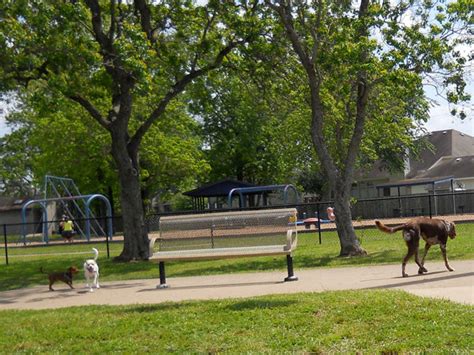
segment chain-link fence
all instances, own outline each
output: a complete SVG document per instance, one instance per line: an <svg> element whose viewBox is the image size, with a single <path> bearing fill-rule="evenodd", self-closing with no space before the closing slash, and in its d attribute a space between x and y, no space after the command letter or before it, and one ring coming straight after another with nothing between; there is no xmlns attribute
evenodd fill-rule
<svg viewBox="0 0 474 355"><path fill-rule="evenodd" d="M55 221L28 223L0 224L3 235L3 241L0 248L1 256L7 264L17 257L28 257L28 255L67 254L83 253L90 254L91 243L101 248L101 255L118 255L123 247L123 220L120 215L115 217L95 217L94 222L103 226L104 235L93 235L87 236L77 233L73 235L72 243L68 243L59 232L59 220ZM399 224L415 216L440 217L460 224L474 222L474 192L458 192L447 194L406 196L372 199L354 201L351 207L353 219L353 224L357 237L362 241L369 239L381 238L381 234L375 227L375 219L382 219L385 224L392 225ZM298 212L297 230L302 233L313 233L310 237L317 243L339 243L335 224L327 214L327 208L333 206L332 200L325 202L294 204L286 207L295 207ZM159 214L151 214L146 216L145 223L150 235L159 233L159 221L162 216L186 214L223 212L223 209L200 211L177 211ZM77 226L81 226L85 229L90 220L84 219L77 219L72 222ZM264 209L260 208L235 209L226 211ZM265 209L283 207L274 205L265 207Z"/></svg>
<svg viewBox="0 0 474 355"><path fill-rule="evenodd" d="M2 241L0 249L3 249L3 257L6 265L16 258L30 258L38 256L57 256L66 255L89 254L92 246L102 246L101 253L110 258L110 244L118 238L113 236L112 223L113 219L110 217L97 217L88 219L72 219L73 231L68 235L61 233L60 227L61 221L55 220L21 223L2 224ZM92 233L87 234L80 232L88 229L88 226L93 223L103 225L103 233L100 234ZM87 226L83 229L79 226ZM123 242L119 240L117 242Z"/></svg>

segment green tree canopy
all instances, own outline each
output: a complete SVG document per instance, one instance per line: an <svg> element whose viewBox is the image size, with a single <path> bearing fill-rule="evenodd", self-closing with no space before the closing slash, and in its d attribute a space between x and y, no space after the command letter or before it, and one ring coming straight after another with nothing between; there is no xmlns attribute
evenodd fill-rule
<svg viewBox="0 0 474 355"><path fill-rule="evenodd" d="M120 259L148 258L148 238L144 222L140 181L139 148L153 124L168 118L164 113L172 102L196 79L221 66L231 52L257 34L259 30L255 15L256 6L245 3L225 3L211 1L205 6L195 6L191 0L173 0L150 3L144 0L129 2L92 0L63 2L51 1L32 2L20 1L0 4L1 91L18 90L23 84L30 90L37 89L47 96L60 95L75 103L102 127L110 137L110 150L119 178L121 207L124 221L125 244Z"/></svg>
<svg viewBox="0 0 474 355"><path fill-rule="evenodd" d="M350 207L350 194L355 170L362 155L373 159L376 153L383 155L396 150L398 143L402 148L408 141L407 136L413 120L426 119L427 105L423 95L423 79L436 71L444 77L446 84L453 84L458 95L452 96L451 100L464 99L462 74L464 59L454 49L461 39L456 34L457 29L465 28L467 8L464 1L446 5L429 2L373 2L362 0L356 6L352 2L326 1L322 0L313 2L280 0L266 0L265 4L271 9L283 27L305 77L306 101L311 110L311 137L316 152L335 195L336 219L341 246L341 255L356 255L365 253L358 243L352 223Z"/></svg>
<svg viewBox="0 0 474 355"><path fill-rule="evenodd" d="M18 128L4 138L0 157L5 169L1 174L5 186L13 189L23 177L31 177L24 184L22 191L31 187L42 188L44 175L64 176L72 178L82 192L108 194L110 190L118 192L118 183L115 164L110 154L110 137L95 121L90 119L86 111L78 109L75 104L61 96L47 97L36 91L26 91L22 99L22 108L8 117L9 124ZM180 191L191 187L197 177L207 172L208 168L200 150L201 144L197 122L186 113L184 104L177 102L170 106L166 114L170 118L151 128L145 138L145 143L140 150L141 184L142 196L146 198L145 205L158 190L165 199L170 192ZM116 210L120 214L120 205Z"/></svg>

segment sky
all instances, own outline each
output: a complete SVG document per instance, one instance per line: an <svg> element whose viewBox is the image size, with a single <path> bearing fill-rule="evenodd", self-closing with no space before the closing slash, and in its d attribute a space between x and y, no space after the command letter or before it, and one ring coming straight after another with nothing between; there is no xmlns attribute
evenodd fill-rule
<svg viewBox="0 0 474 355"><path fill-rule="evenodd" d="M425 88L425 92L428 97L434 99L437 103L437 105L433 106L430 111L430 120L425 124L425 128L430 132L443 130L454 129L474 137L474 82L472 78L474 71L469 71L467 74L467 81L466 92L471 95L471 100L465 103L461 106L455 107L448 104L446 100L435 95L435 90L428 87ZM463 109L463 110L467 116L464 120L461 120L457 117L452 116L450 112L452 108Z"/></svg>
<svg viewBox="0 0 474 355"><path fill-rule="evenodd" d="M450 110L448 104L443 104L438 106L431 109L430 114L430 118L428 122L424 125L426 129L430 132L443 130L454 129L474 137L474 104L471 99L470 106L466 105L466 110L467 118L462 121L458 118L454 117L450 114ZM470 95L473 95L472 91Z"/></svg>

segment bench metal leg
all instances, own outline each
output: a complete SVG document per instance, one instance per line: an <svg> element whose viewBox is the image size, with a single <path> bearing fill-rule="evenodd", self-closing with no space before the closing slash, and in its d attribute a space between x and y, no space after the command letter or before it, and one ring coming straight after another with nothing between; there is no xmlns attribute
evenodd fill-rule
<svg viewBox="0 0 474 355"><path fill-rule="evenodd" d="M288 277L285 278L284 281L296 281L299 279L294 275L293 266L293 262L292 257L291 255L287 255L287 261Z"/></svg>
<svg viewBox="0 0 474 355"><path fill-rule="evenodd" d="M165 267L164 262L159 262L159 268L160 280L160 284L156 287L159 288L168 288L168 286L166 283Z"/></svg>

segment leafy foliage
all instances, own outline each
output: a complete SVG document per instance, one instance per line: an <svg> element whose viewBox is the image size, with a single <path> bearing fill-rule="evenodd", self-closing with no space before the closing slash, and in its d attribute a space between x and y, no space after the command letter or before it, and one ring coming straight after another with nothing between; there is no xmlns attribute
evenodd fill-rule
<svg viewBox="0 0 474 355"><path fill-rule="evenodd" d="M209 1L204 7L187 0L109 2L94 0L54 2L21 0L0 5L0 92L16 91L24 102L25 128L33 145L30 154L37 158L33 164L22 158L9 179L17 179L22 169L27 177L58 169L56 161L63 161L61 171L84 178L84 186L97 186L94 181L114 184L112 171L117 171L125 222L126 253L146 255L146 232L143 228L142 196L148 201L156 191L162 197L202 180L210 167L204 162L196 127L178 97L192 93L191 84L202 77L197 98L191 95L193 112L203 120L212 177L231 175L257 182L283 181L308 171L325 176L336 194L338 215L350 236L349 192L355 168L383 157L393 168L400 168L406 149L410 147L416 123L426 119L428 104L423 95L423 84L429 80L447 86L446 96L453 104L466 100L463 72L466 60L456 47L469 41L470 5L464 0L441 5L430 2L373 2L361 0L358 9L351 2L257 1ZM68 153L52 151L45 146L65 147L59 135L47 136L50 129L59 130L68 135ZM79 157L89 158L91 170L82 166ZM11 147L18 147L20 136L10 138ZM226 68L213 76L207 76L222 66Z"/></svg>
<svg viewBox="0 0 474 355"><path fill-rule="evenodd" d="M436 16L435 20L430 22L433 6L430 2L418 3L374 3L367 0L361 0L356 6L349 2L333 2L329 1L305 2L280 0L264 2L285 29L287 39L304 74L308 106L311 110L311 137L316 152L335 195L336 221L341 242L341 255L355 255L366 253L360 247L353 228L350 206L351 188L357 163L365 160L371 162L380 156L387 158L387 151L403 158L405 148L410 145L409 134L413 121L426 120L428 105L423 96L423 78L437 70L446 78L459 78L463 62L461 58L449 56L457 42L451 38L450 28L458 21L462 27L468 25L460 14L445 21L445 16ZM436 23L449 29L445 32L434 26L429 27L427 23ZM390 162L400 168L403 160L397 157ZM458 91L463 92L462 79L454 85ZM441 13L447 8L440 5L435 11ZM457 98L453 96L449 99L455 102Z"/></svg>
<svg viewBox="0 0 474 355"><path fill-rule="evenodd" d="M4 180L6 192L20 192L32 186L42 187L44 175L65 176L73 179L83 193L100 193L107 194L109 187L118 192L118 184L114 163L110 155L110 136L103 131L97 123L90 119L89 115L61 96L50 98L34 93L27 93L23 99L28 107L9 116L9 123L21 127L4 138L2 158L5 169L1 174ZM174 104L166 115L174 117L151 128L141 149L142 191L146 199L145 203L149 205L156 192L160 191L165 199L168 194L191 187L195 177L206 172L208 168L200 153L201 140L198 135L197 123L186 114L182 104ZM35 180L26 180L21 191L13 189L21 178L29 176Z"/></svg>

